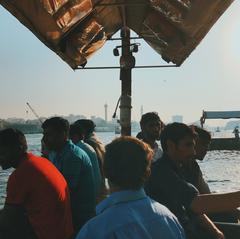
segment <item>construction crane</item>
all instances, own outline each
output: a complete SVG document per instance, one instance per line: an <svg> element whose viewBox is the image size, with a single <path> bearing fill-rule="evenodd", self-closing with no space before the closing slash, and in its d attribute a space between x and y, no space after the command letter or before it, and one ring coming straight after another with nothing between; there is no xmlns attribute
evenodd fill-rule
<svg viewBox="0 0 240 239"><path fill-rule="evenodd" d="M28 102L26 103L29 108L31 111L39 121L41 124L43 123L40 117L39 116L29 103Z"/></svg>

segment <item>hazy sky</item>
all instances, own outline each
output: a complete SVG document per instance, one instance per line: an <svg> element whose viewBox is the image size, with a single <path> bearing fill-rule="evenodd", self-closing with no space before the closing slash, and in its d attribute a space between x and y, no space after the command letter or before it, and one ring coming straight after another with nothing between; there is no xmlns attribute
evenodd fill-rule
<svg viewBox="0 0 240 239"><path fill-rule="evenodd" d="M54 53L49 49L2 7L0 7L0 97L0 118L16 117L29 118L35 118L31 113L26 114L26 101L30 103L40 116L50 116L56 114L65 115L72 114L83 114L87 116L95 115L104 117L104 103L109 104L108 117L110 118L115 108L120 92L119 70L83 71L74 71ZM182 114L186 123L199 119L203 110L240 110L240 1L235 1L213 27L197 48L183 64L180 68L137 69L133 69L132 104L132 116L133 120L139 120L141 104L145 111L157 111L164 121L170 121L172 115ZM112 49L119 42L109 42L102 49L89 60L88 66L100 66L118 65L119 58L113 56ZM140 40L141 46L139 52L135 54L137 65L150 64L154 65L165 64L161 59L150 47Z"/></svg>

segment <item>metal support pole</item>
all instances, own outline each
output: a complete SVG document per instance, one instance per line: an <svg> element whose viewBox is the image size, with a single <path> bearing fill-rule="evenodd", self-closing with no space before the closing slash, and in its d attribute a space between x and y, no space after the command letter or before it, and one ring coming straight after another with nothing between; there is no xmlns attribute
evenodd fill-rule
<svg viewBox="0 0 240 239"><path fill-rule="evenodd" d="M122 88L121 92L120 111L120 116L121 134L122 136L131 135L131 107L132 109L131 102L131 73L132 69L135 65L135 59L132 54L130 47L130 29L128 28L122 28L121 30L122 44L122 55L120 59L120 64L121 68L120 73L120 77Z"/></svg>

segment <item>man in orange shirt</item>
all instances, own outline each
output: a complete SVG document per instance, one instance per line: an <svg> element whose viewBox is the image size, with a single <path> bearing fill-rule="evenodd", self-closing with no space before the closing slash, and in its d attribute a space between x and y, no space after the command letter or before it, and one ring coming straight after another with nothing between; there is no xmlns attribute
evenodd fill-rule
<svg viewBox="0 0 240 239"><path fill-rule="evenodd" d="M33 239L31 238L46 239L70 239L73 233L73 231L69 195L66 181L57 169L47 159L39 157L27 152L27 145L25 137L20 131L11 128L0 131L0 164L3 170L13 167L15 169L9 178L7 186L7 197L4 207L0 213L0 239L24 238Z"/></svg>

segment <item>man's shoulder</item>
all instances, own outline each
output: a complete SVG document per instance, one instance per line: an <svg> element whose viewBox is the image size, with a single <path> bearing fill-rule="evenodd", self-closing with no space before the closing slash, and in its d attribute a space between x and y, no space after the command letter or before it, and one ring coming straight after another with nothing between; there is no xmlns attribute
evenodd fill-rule
<svg viewBox="0 0 240 239"><path fill-rule="evenodd" d="M30 168L37 168L46 165L52 165L46 158L33 154L30 152L26 154L28 155L27 156L26 159L19 165L20 166L16 168L15 172L21 171L26 169L30 170Z"/></svg>
<svg viewBox="0 0 240 239"><path fill-rule="evenodd" d="M85 142L83 142L84 147L88 150L94 153L95 153L95 151L93 147L89 144Z"/></svg>
<svg viewBox="0 0 240 239"><path fill-rule="evenodd" d="M200 169L200 167L197 161L195 160L193 160L192 165L194 168L195 169Z"/></svg>
<svg viewBox="0 0 240 239"><path fill-rule="evenodd" d="M129 236L132 238L146 238L144 233L148 231L148 227L144 227L151 221L151 228L154 232L150 231L146 233L162 232L168 236L169 228L172 228L172 232L176 228L176 224L180 226L177 219L166 207L159 203L149 198L141 202L141 208L143 209L132 215L128 208L129 207L123 207L120 204L115 207L111 207L106 210L102 213L98 215L94 218L87 222L81 230L76 239L81 239L90 238L88 239L98 238L102 239L113 238L113 235L121 235L121 238L129 238L128 236L133 232L132 228L135 227L135 237ZM112 221L111 225L109 225L109 221ZM138 207L134 208L138 210ZM146 211L148 214L146 217ZM118 215L118 217L115 216Z"/></svg>
<svg viewBox="0 0 240 239"><path fill-rule="evenodd" d="M169 191L169 192L173 190L173 186L176 187L181 186L181 185L184 181L174 163L170 161L171 160L163 157L160 159L152 164L152 168L150 177L145 186L145 188L147 192L147 194L153 196L152 193L157 194L159 194L159 190L161 189L165 191Z"/></svg>
<svg viewBox="0 0 240 239"><path fill-rule="evenodd" d="M87 154L82 148L72 143L68 149L68 157L72 157L70 158L75 159L77 160L80 159L82 161L87 163L90 162L89 156Z"/></svg>
<svg viewBox="0 0 240 239"><path fill-rule="evenodd" d="M33 153L28 153L28 157L18 170L20 171L16 170L17 173L24 175L25 179L27 176L27 175L32 178L37 179L42 177L42 175L51 175L51 178L54 177L61 175L60 173L51 161L43 157L37 155L31 154ZM49 178L48 178L49 180L51 179Z"/></svg>
<svg viewBox="0 0 240 239"><path fill-rule="evenodd" d="M173 166L172 168L171 162L168 161L170 160L165 157L163 155L162 157L157 160L158 161L153 162L151 167L152 169L152 173L158 175L164 174L169 172L172 171L173 171Z"/></svg>
<svg viewBox="0 0 240 239"><path fill-rule="evenodd" d="M80 142L82 143L78 145L77 143L77 147L78 146L83 150L86 152L89 157L93 157L96 156L97 158L96 152L92 146L87 143L83 142Z"/></svg>
<svg viewBox="0 0 240 239"><path fill-rule="evenodd" d="M108 220L106 220L106 218L105 214L100 214L91 219L82 227L77 236L76 239L87 239L85 238L93 239L97 238L101 239L105 239L109 238L108 235L111 230L112 226L110 225Z"/></svg>
<svg viewBox="0 0 240 239"><path fill-rule="evenodd" d="M150 202L152 207L153 207L155 213L157 214L171 216L173 215L167 207L160 203L156 201L149 197Z"/></svg>

